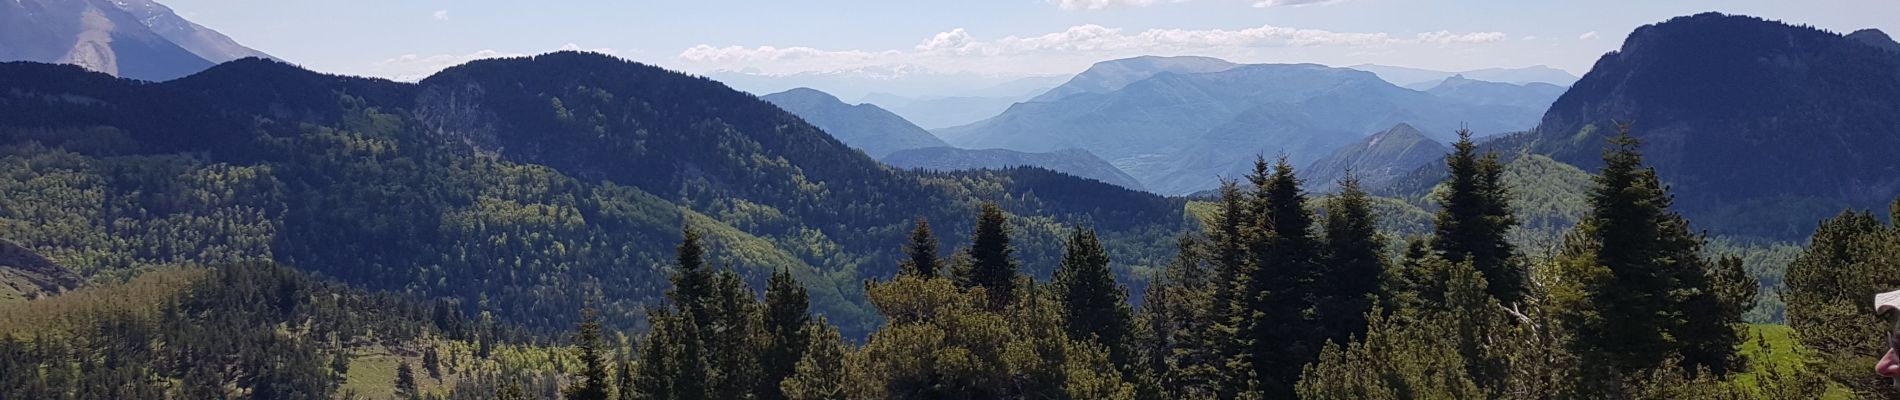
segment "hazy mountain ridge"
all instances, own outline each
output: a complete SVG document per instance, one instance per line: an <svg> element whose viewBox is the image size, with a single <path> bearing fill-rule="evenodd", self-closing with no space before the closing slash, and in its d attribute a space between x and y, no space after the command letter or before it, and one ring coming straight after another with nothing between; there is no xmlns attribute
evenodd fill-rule
<svg viewBox="0 0 1900 400"><path fill-rule="evenodd" d="M872 104L862 104L850 105L829 94L809 88L801 88L759 97L801 117L846 144L864 151L873 158L882 158L896 151L934 147L944 147L949 145L927 131L913 124L896 114Z"/></svg>
<svg viewBox="0 0 1900 400"><path fill-rule="evenodd" d="M1440 82L1454 76L1463 76L1470 79L1494 82L1517 84L1544 83L1561 86L1568 86L1580 78L1567 71L1543 65L1518 68L1490 68L1461 71L1442 71L1429 69L1368 64L1361 64L1346 67L1375 73L1387 81L1399 86L1423 90L1436 85Z"/></svg>
<svg viewBox="0 0 1900 400"><path fill-rule="evenodd" d="M1309 64L1255 64L1206 73L1153 72L1152 76L1106 93L1080 93L1055 100L1016 104L1000 116L974 124L932 131L952 144L968 148L1000 148L1031 152L1073 147L1089 150L1140 180L1148 189L1165 194L1185 194L1216 187L1220 178L1238 178L1256 157L1285 154L1297 165L1305 165L1341 146L1400 123L1411 123L1432 138L1447 140L1457 128L1467 124L1481 135L1521 130L1533 126L1543 109L1510 105L1470 104L1392 85L1369 72Z"/></svg>
<svg viewBox="0 0 1900 400"><path fill-rule="evenodd" d="M1359 179L1363 187L1382 187L1424 165L1443 160L1449 149L1446 145L1430 138L1409 124L1400 124L1386 131L1369 136L1356 143L1339 148L1324 158L1315 161L1303 171L1306 180L1314 191L1328 191L1337 187L1337 180L1342 178L1349 172Z"/></svg>

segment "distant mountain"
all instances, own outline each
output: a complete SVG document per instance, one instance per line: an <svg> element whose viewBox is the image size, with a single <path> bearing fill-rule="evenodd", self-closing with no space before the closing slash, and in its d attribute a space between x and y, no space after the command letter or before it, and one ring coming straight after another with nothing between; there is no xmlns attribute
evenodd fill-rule
<svg viewBox="0 0 1900 400"><path fill-rule="evenodd" d="M1043 168L1136 190L1145 190L1137 180L1110 164L1085 150L1077 149L1067 149L1043 153L1029 153L1000 149L985 149L977 150L948 147L935 147L899 151L882 158L884 162L895 167L937 171L951 171L981 169L995 169L1022 166Z"/></svg>
<svg viewBox="0 0 1900 400"><path fill-rule="evenodd" d="M1337 181L1345 176L1348 171L1356 175L1364 187L1382 187L1427 164L1443 160L1450 149L1443 144L1428 137L1409 124L1400 124L1386 131L1369 136L1356 143L1342 147L1325 157L1314 162L1302 172L1310 188L1315 191L1330 191L1337 188Z"/></svg>
<svg viewBox="0 0 1900 400"><path fill-rule="evenodd" d="M1381 78L1400 86L1418 89L1429 88L1448 78L1461 75L1469 79L1513 84L1544 83L1567 87L1579 78L1566 71L1542 65L1519 68L1492 68L1462 71L1442 71L1426 69L1368 64L1361 64L1348 67L1378 74Z"/></svg>
<svg viewBox="0 0 1900 400"><path fill-rule="evenodd" d="M88 69L128 78L156 81L170 80L201 71L216 63L246 57L269 57L263 53L243 47L221 34L180 18L165 6L146 0L18 0L13 2L0 2L0 61L28 61L79 65Z"/></svg>
<svg viewBox="0 0 1900 400"><path fill-rule="evenodd" d="M885 108L926 129L931 129L963 125L983 120L1001 113L1015 103L1028 100L1030 95L987 97L965 96L941 97L936 96L917 98L878 93L865 96L863 102Z"/></svg>
<svg viewBox="0 0 1900 400"><path fill-rule="evenodd" d="M246 47L225 35L180 17L168 7L151 0L113 0L112 4L136 17L155 33L200 57L216 64L251 57L275 59L275 57L260 51Z"/></svg>
<svg viewBox="0 0 1900 400"><path fill-rule="evenodd" d="M1884 32L1877 29L1863 29L1846 35L1847 38L1857 40L1875 47L1884 49L1898 53L1900 53L1900 42L1897 42L1891 37Z"/></svg>
<svg viewBox="0 0 1900 400"><path fill-rule="evenodd" d="M1077 75L1064 84L1035 97L1031 101L1042 102L1056 101L1074 95L1088 93L1107 93L1119 90L1132 83L1144 80L1163 73L1189 74L1224 71L1240 65L1223 60L1207 57L1184 56L1176 57L1145 56L1102 62Z"/></svg>
<svg viewBox="0 0 1900 400"><path fill-rule="evenodd" d="M1674 189L1678 206L1700 226L1725 231L1789 239L1806 237L1817 222L1844 207L1880 208L1900 194L1900 144L1900 57L1838 34L1753 17L1707 13L1636 28L1620 50L1603 55L1588 74L1552 105L1539 130L1520 140L1531 151L1592 170L1601 165L1599 155L1606 137L1614 132L1614 121L1632 122L1647 159Z"/></svg>
<svg viewBox="0 0 1900 400"><path fill-rule="evenodd" d="M934 147L944 147L948 145L927 131L891 112L871 104L849 105L826 93L808 88L800 88L764 96L760 98L797 115L850 146L864 151L874 158L880 158L900 150Z"/></svg>
<svg viewBox="0 0 1900 400"><path fill-rule="evenodd" d="M1242 177L1255 157L1285 155L1296 165L1304 165L1331 153L1334 149L1401 123L1409 123L1437 140L1449 140L1458 127L1468 125L1481 135L1518 131L1532 127L1542 111L1503 105L1470 104L1395 86L1368 72L1308 64L1262 64L1237 66L1207 73L1162 72L1105 93L1079 93L1051 101L1035 101L1018 104L996 117L978 123L932 131L949 143L964 148L1001 148L1026 152L1040 152L1068 148L1085 148L1138 179L1147 189L1164 194L1185 194L1216 187L1221 179ZM1090 70L1124 70L1118 67L1099 67Z"/></svg>
<svg viewBox="0 0 1900 400"><path fill-rule="evenodd" d="M1539 82L1520 84L1494 82L1470 79L1462 75L1455 75L1442 81L1425 91L1439 97L1468 104L1485 105L1502 105L1544 110L1567 90L1565 87Z"/></svg>
<svg viewBox="0 0 1900 400"><path fill-rule="evenodd" d="M1013 96L1033 90L1045 90L1062 82L1068 76L1041 76L999 75L939 70L919 65L902 64L869 66L837 70L790 73L771 73L751 69L735 71L729 70L710 72L706 76L726 84L735 89L759 95L775 93L803 87L818 89L844 99L854 99L859 102L871 94L881 93L913 98L936 97L982 97Z"/></svg>

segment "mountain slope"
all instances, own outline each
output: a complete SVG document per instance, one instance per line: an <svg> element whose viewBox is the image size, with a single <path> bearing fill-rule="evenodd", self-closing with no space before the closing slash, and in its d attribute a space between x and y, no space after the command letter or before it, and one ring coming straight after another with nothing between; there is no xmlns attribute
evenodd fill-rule
<svg viewBox="0 0 1900 400"><path fill-rule="evenodd" d="M1463 75L1455 75L1441 81L1436 85L1425 91L1439 97L1469 104L1486 105L1501 105L1532 109L1539 111L1548 109L1549 105L1566 91L1565 87L1544 83L1515 84L1468 79Z"/></svg>
<svg viewBox="0 0 1900 400"><path fill-rule="evenodd" d="M0 115L19 116L0 121L0 171L30 185L0 192L0 233L87 277L133 273L166 265L279 261L364 287L456 300L467 311L540 328L572 326L583 306L595 307L613 326L638 327L644 306L659 299L681 229L706 232L712 259L758 285L772 270L789 270L812 291L812 304L851 334L862 334L876 322L862 304L862 279L892 274L911 220L929 217L950 249L961 243L979 199L995 200L1020 218L1015 229L1026 272L1046 276L1060 256L1062 233L1085 224L1102 230L1106 241L1129 241L1114 257L1128 267L1164 263L1167 232L1182 228L1181 202L1039 169L928 173L893 170L779 108L710 80L595 54L571 53L469 62L414 84L318 74L275 61L247 58L164 84L126 81L60 64L0 63Z"/></svg>
<svg viewBox="0 0 1900 400"><path fill-rule="evenodd" d="M1877 29L1864 29L1846 35L1847 38L1857 40L1872 46L1894 52L1900 53L1900 42L1897 42L1891 37L1884 32Z"/></svg>
<svg viewBox="0 0 1900 400"><path fill-rule="evenodd" d="M1302 172L1313 191L1328 191L1337 187L1337 180L1343 178L1349 171L1358 177L1364 187L1382 187L1423 165L1442 160L1449 150L1445 145L1429 138L1410 125L1400 124L1386 131L1369 136L1357 143L1342 147L1326 157L1314 162Z"/></svg>
<svg viewBox="0 0 1900 400"><path fill-rule="evenodd" d="M1644 141L1646 159L1674 189L1680 209L1703 226L1736 233L1792 239L1806 236L1816 222L1845 206L1874 208L1894 199L1900 188L1900 142L1900 57L1829 32L1750 17L1709 13L1675 19L1635 29L1620 51L1605 54L1588 74L1552 105L1539 130L1526 140L1531 150L1590 170L1599 166L1604 137L1614 132L1612 121L1633 121L1635 136Z"/></svg>
<svg viewBox="0 0 1900 400"><path fill-rule="evenodd" d="M275 59L268 54L243 46L224 34L197 24L179 16L168 7L151 0L113 0L112 4L134 16L153 32L192 53L212 63L221 63L250 57Z"/></svg>
<svg viewBox="0 0 1900 400"><path fill-rule="evenodd" d="M82 282L78 276L31 250L4 239L0 239L0 303L11 300L32 299L52 295L78 288Z"/></svg>
<svg viewBox="0 0 1900 400"><path fill-rule="evenodd" d="M1192 74L1161 73L1108 93L1082 93L1057 100L1020 103L997 117L974 124L933 131L950 143L965 148L1000 148L1028 152L1080 147L1096 154L1141 181L1145 187L1162 194L1184 194L1217 187L1220 178L1239 178L1256 157L1285 154L1297 165L1304 165L1364 136L1403 123L1410 123L1433 138L1448 139L1456 128L1466 124L1482 135L1520 130L1533 126L1541 110L1499 105L1469 104L1391 85L1368 72L1308 64L1239 66L1217 72Z"/></svg>
<svg viewBox="0 0 1900 400"><path fill-rule="evenodd" d="M936 147L898 151L881 159L886 163L900 168L942 171L951 171L977 169L992 169L1021 166L1041 168L1099 181L1135 190L1144 190L1140 183L1130 176L1085 150L1069 149L1043 153L1027 153L1001 149L987 149L977 150L948 147Z"/></svg>
<svg viewBox="0 0 1900 400"><path fill-rule="evenodd" d="M808 88L800 88L760 97L762 99L801 117L849 146L862 150L874 158L880 158L897 151L911 149L949 146L934 135L891 112L872 104L849 105L826 93Z"/></svg>
<svg viewBox="0 0 1900 400"><path fill-rule="evenodd" d="M211 67L211 62L188 51L148 28L138 16L121 9L114 3L106 0L22 0L11 2L0 2L0 60L74 64L121 77L158 81L173 79Z"/></svg>

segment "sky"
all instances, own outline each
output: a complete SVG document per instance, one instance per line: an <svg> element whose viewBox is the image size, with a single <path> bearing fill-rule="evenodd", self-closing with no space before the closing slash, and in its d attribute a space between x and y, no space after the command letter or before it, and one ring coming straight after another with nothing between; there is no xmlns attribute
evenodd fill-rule
<svg viewBox="0 0 1900 400"><path fill-rule="evenodd" d="M732 70L767 75L850 72L866 74L973 74L998 78L1074 74L1099 61L1142 55L1203 55L1250 63L1380 64L1452 71L1499 67L1552 66L1582 76L1601 54L1616 49L1634 27L1707 11L1752 15L1844 33L1869 27L1900 34L1900 0L1201 0L509 0L160 0L188 19L227 34L243 44L318 71L411 80L472 59L543 53L563 49L590 50L703 75Z"/></svg>

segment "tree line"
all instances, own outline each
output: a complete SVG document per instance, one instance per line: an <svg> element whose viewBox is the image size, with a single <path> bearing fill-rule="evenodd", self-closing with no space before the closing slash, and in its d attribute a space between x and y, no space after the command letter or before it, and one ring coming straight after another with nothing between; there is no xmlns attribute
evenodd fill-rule
<svg viewBox="0 0 1900 400"><path fill-rule="evenodd" d="M1202 233L1180 237L1176 258L1153 278L1138 309L1110 271L1110 259L1094 232L1081 228L1070 234L1051 282L1037 281L1020 272L1003 210L990 203L980 208L967 246L945 256L927 220L916 221L896 277L866 282L868 297L885 322L862 343L846 343L822 317L809 316L803 290L787 274L774 275L760 300L731 272L710 268L695 232L685 232L666 305L650 310L653 328L629 347L604 344L598 323L582 323L577 347L588 365L562 393L572 399L876 399L1083 398L1093 399L1726 398L1807 398L1827 389L1828 382L1807 370L1753 369L1737 349L1749 338L1742 316L1759 293L1736 258L1704 255L1705 238L1671 208L1671 197L1625 127L1604 153L1605 167L1594 178L1587 218L1565 236L1560 254L1533 261L1506 240L1516 223L1497 157L1479 153L1466 132L1446 160L1452 176L1437 194L1433 235L1408 239L1403 249L1388 249L1369 199L1352 176L1317 210L1308 209L1298 174L1285 162L1257 161L1245 185L1230 181L1221 188L1220 211Z"/></svg>

